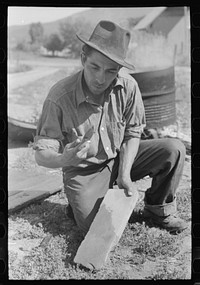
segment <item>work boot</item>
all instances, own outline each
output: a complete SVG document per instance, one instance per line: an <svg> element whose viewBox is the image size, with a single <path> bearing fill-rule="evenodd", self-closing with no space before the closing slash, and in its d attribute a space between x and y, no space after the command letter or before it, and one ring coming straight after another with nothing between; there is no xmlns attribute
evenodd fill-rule
<svg viewBox="0 0 200 285"><path fill-rule="evenodd" d="M161 228L163 228L170 232L172 234L177 234L181 232L185 229L187 228L187 223L183 220L180 218L175 215L177 214L171 214L167 216L159 216L153 213L146 208L144 208L143 216L148 219L152 221L153 223L157 225Z"/></svg>

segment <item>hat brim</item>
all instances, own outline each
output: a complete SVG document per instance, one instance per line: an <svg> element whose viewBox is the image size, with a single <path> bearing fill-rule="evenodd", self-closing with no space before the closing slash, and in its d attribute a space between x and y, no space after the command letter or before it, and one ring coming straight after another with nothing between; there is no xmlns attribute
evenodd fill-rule
<svg viewBox="0 0 200 285"><path fill-rule="evenodd" d="M117 63L121 66L125 67L131 70L135 70L135 69L134 65L130 64L125 61L118 58L117 58L108 52L105 51L99 48L98 46L91 42L83 36L79 34L76 34L77 38L84 43L98 51L113 61Z"/></svg>

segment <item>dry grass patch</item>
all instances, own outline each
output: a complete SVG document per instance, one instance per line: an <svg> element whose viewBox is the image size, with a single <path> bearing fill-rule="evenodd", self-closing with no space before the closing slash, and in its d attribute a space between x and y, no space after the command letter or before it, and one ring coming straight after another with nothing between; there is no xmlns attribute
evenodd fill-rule
<svg viewBox="0 0 200 285"><path fill-rule="evenodd" d="M190 227L185 231L178 235L171 235L165 230L159 229L149 222L144 220L142 213L143 205L143 200L138 204L133 213L118 244L113 249L105 266L100 271L93 271L87 270L73 263L77 250L82 240L82 235L78 228L72 220L67 217L66 212L66 208L68 204L65 194L63 192L53 195L38 203L33 204L28 207L9 216L9 279L29 280L72 279L95 279L141 279L145 280L176 279L191 279L191 232ZM190 206L191 200L190 189L186 183L190 177L190 173L188 173L189 162L186 162L186 166L184 169L184 179L181 185L181 192L177 193L178 204L180 215L190 223L191 219L191 210ZM145 187L144 181L139 183Z"/></svg>

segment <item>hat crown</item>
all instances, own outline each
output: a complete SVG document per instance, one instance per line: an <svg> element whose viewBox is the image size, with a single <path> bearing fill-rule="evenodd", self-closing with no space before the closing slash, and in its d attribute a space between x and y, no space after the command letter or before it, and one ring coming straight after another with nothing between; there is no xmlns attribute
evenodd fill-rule
<svg viewBox="0 0 200 285"><path fill-rule="evenodd" d="M100 52L121 66L134 70L134 66L126 61L126 56L131 36L129 31L126 30L122 28L118 25L112 22L108 21L100 21L95 28L91 35L86 37L86 36L79 34L77 34L78 39L82 41L84 43L96 50Z"/></svg>
<svg viewBox="0 0 200 285"><path fill-rule="evenodd" d="M128 49L128 45L130 41L130 33L124 29L110 21L100 21L98 25L97 25L89 39L90 42L96 45L105 52L113 55L119 58L124 59L126 58L126 54Z"/></svg>

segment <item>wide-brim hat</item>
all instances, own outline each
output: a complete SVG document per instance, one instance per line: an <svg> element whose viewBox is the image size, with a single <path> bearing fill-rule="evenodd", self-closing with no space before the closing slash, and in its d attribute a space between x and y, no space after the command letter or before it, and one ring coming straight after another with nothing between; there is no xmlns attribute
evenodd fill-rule
<svg viewBox="0 0 200 285"><path fill-rule="evenodd" d="M120 65L132 70L136 68L131 64L126 61L126 57L131 36L129 31L122 28L118 25L112 22L108 21L100 21L95 28L91 36L85 35L83 33L79 34L76 34L79 40L91 47L100 52L107 57Z"/></svg>

